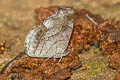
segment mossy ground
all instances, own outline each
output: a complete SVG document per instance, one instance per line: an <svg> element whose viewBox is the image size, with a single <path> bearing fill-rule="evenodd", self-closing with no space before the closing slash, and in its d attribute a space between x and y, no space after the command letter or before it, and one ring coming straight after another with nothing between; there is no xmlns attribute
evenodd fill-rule
<svg viewBox="0 0 120 80"><path fill-rule="evenodd" d="M80 80L78 79L83 80L113 80L114 74L116 72L108 67L107 56L104 56L102 55L100 50L98 49L100 48L92 47L91 48L89 51L84 51L83 53L79 54L80 59L82 62L82 67L74 71L73 72L73 76L70 78L73 80Z"/></svg>

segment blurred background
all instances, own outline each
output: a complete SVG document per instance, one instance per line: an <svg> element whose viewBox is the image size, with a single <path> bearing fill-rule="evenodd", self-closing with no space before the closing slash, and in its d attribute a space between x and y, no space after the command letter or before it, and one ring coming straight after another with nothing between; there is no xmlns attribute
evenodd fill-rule
<svg viewBox="0 0 120 80"><path fill-rule="evenodd" d="M76 8L83 8L88 10L94 14L98 14L102 16L104 18L111 18L116 20L120 20L120 0L0 0L0 41L5 40L7 41L7 46L10 46L11 48L10 52L7 52L1 55L0 53L0 65L1 67L3 63L7 62L16 56L20 52L24 51L24 41L25 37L27 34L30 28L35 25L34 15L35 17L34 9L37 8L43 7L60 6L68 6Z"/></svg>

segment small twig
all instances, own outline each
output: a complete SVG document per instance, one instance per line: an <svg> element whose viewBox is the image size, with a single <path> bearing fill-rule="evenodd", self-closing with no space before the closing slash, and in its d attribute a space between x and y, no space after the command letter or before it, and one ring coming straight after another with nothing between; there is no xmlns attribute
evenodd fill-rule
<svg viewBox="0 0 120 80"><path fill-rule="evenodd" d="M98 23L93 20L90 16L89 17L87 13L86 16L91 22L92 22L96 25L98 26Z"/></svg>

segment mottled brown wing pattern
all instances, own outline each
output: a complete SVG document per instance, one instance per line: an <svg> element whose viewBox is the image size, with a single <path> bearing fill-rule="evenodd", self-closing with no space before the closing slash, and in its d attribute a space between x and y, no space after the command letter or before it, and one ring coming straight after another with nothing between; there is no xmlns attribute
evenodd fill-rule
<svg viewBox="0 0 120 80"><path fill-rule="evenodd" d="M26 37L25 42L26 54L32 57L38 57L51 58L51 57L55 58L59 58L63 56L65 56L69 53L66 53L65 51L69 43L70 38L72 33L74 21L74 10L70 8L61 8L59 9L58 9L57 13L52 16L48 17L43 23L43 24L40 25L31 29Z"/></svg>

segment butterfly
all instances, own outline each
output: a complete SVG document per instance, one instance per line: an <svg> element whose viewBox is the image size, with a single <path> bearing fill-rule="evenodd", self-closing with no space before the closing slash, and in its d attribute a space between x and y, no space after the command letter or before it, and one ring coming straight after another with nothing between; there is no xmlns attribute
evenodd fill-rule
<svg viewBox="0 0 120 80"><path fill-rule="evenodd" d="M68 53L66 50L70 40L72 34L74 22L74 10L71 8L59 8L55 14L49 17L44 20L43 24L37 25L32 28L28 33L25 39L25 43L24 44L25 48L25 52L28 56L33 57L52 58L50 57L56 58L60 58L69 54Z"/></svg>

